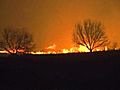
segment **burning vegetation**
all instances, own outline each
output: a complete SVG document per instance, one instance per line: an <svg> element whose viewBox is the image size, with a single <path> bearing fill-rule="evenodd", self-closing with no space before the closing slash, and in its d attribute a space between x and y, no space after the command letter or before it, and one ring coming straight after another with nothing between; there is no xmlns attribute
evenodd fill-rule
<svg viewBox="0 0 120 90"><path fill-rule="evenodd" d="M53 45L46 48L44 50L40 51L36 52L38 51L34 52L31 52L31 54L61 54L74 53L86 52L90 52L91 51L84 46L80 45L76 47L74 47L67 49L56 50L56 44L53 44ZM107 46L103 47L105 48L97 48L93 51L104 51L102 50L107 51L108 50ZM52 47L55 46L54 48L48 48L51 47Z"/></svg>

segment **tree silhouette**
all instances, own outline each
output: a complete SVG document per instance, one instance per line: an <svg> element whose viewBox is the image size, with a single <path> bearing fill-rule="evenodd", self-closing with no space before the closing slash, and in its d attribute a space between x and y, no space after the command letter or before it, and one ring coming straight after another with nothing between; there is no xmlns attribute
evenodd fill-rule
<svg viewBox="0 0 120 90"><path fill-rule="evenodd" d="M33 42L33 38L31 34L27 32L23 29L14 29L8 28L3 30L2 30L0 34L0 49L4 50L11 54L16 53L16 54L19 53L25 53L30 52L33 48L35 44Z"/></svg>
<svg viewBox="0 0 120 90"><path fill-rule="evenodd" d="M77 24L76 27L75 32L73 34L73 40L75 44L76 42L76 44L84 46L90 50L91 53L94 49L95 49L99 47L105 46L106 45L108 41L104 31L102 30L104 30L104 26L99 22L90 20L86 20L81 24Z"/></svg>

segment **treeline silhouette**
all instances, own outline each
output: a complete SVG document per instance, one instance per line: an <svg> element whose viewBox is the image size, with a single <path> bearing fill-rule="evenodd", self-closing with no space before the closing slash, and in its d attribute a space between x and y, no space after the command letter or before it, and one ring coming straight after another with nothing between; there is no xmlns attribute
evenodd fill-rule
<svg viewBox="0 0 120 90"><path fill-rule="evenodd" d="M75 25L75 28L73 32L72 39L75 47L79 47L82 48L79 46L83 46L87 48L90 52L97 51L98 49L101 50L105 50L105 47L110 50L114 50L119 49L118 44L117 42L111 43L108 39L105 33L104 29L104 25L99 21L97 21L88 19L86 20L85 20L81 23ZM0 51L5 51L9 53L10 54L26 54L36 51L35 48L36 45L34 41L33 36L30 32L27 32L25 28L6 28L0 31ZM41 50L44 51L44 50L45 49Z"/></svg>

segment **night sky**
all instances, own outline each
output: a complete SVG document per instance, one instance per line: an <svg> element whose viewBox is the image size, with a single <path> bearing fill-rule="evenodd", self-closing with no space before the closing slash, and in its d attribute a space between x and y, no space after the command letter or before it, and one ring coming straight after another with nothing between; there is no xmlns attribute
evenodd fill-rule
<svg viewBox="0 0 120 90"><path fill-rule="evenodd" d="M9 27L26 27L29 32L33 33L37 48L37 50L40 50L45 48L49 46L49 45L56 44L57 48L56 46L57 49L65 48L69 48L73 46L72 37L72 33L75 28L75 24L80 22L81 20L88 19L97 20L102 22L105 27L105 30L107 35L110 41L117 42L119 43L120 37L120 0L0 0L0 29L6 28Z"/></svg>

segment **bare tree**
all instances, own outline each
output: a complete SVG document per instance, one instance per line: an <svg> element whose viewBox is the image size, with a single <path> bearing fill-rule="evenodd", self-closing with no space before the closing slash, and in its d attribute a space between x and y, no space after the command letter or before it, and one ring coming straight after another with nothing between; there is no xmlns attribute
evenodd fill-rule
<svg viewBox="0 0 120 90"><path fill-rule="evenodd" d="M30 52L33 48L35 44L33 42L33 38L31 34L27 32L23 29L12 29L9 28L2 30L0 34L0 49L4 50L11 54L16 53L16 54L22 52L20 53L25 53Z"/></svg>
<svg viewBox="0 0 120 90"><path fill-rule="evenodd" d="M73 40L75 44L76 42L76 44L84 46L90 50L91 53L94 49L95 49L99 47L105 46L106 45L108 41L106 35L105 37L105 32L103 31L104 29L103 25L99 22L96 21L86 20L81 24L77 24L76 27L75 32L73 34Z"/></svg>

